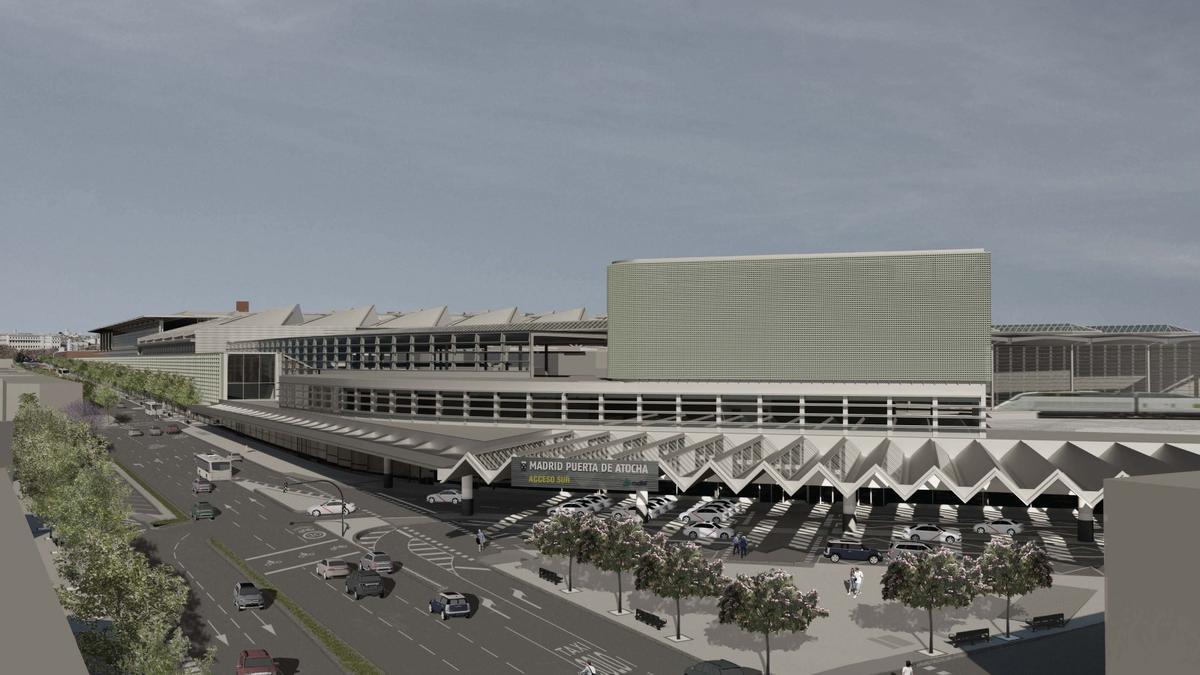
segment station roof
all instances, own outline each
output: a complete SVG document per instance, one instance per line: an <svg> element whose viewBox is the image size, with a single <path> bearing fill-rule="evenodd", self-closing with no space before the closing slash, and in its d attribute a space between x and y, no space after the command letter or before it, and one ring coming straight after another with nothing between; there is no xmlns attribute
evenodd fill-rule
<svg viewBox="0 0 1200 675"><path fill-rule="evenodd" d="M227 312L183 311L169 314L156 314L142 315L125 320L95 328L88 331L92 333L109 332L118 332L123 329L139 325L151 321L178 319L189 319L206 320L229 316L233 313Z"/></svg>
<svg viewBox="0 0 1200 675"><path fill-rule="evenodd" d="M992 335L1015 335L1030 336L1034 335L1099 337L1140 335L1161 336L1183 336L1196 335L1195 331L1170 324L1117 324L1087 325L1065 322L1058 323L1028 323L992 324Z"/></svg>

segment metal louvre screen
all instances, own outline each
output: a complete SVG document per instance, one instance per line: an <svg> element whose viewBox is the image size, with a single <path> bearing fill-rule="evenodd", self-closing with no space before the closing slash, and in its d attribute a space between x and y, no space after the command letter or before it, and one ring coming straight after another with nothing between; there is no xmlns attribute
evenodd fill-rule
<svg viewBox="0 0 1200 675"><path fill-rule="evenodd" d="M609 377L626 380L751 380L987 383L991 372L991 272L989 252L976 250L885 254L784 256L615 262L608 267Z"/></svg>

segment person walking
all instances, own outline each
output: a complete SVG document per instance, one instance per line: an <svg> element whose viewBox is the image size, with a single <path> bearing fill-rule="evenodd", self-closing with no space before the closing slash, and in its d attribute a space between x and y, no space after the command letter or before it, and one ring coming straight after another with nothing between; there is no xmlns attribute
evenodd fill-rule
<svg viewBox="0 0 1200 675"><path fill-rule="evenodd" d="M905 665L901 671L901 675L914 675L914 670L911 661L906 661Z"/></svg>
<svg viewBox="0 0 1200 675"><path fill-rule="evenodd" d="M486 543L486 535L481 528L477 530L476 537L477 547L479 552L482 553L485 547Z"/></svg>
<svg viewBox="0 0 1200 675"><path fill-rule="evenodd" d="M853 597L857 598L860 594L863 582L865 576L861 568L855 568L854 575L855 580L854 585L854 592Z"/></svg>
<svg viewBox="0 0 1200 675"><path fill-rule="evenodd" d="M847 596L852 596L854 592L854 587L856 580L855 573L854 575L855 568L852 567L850 571L849 577L846 582Z"/></svg>
<svg viewBox="0 0 1200 675"><path fill-rule="evenodd" d="M739 542L740 554L743 559L748 553L748 540L745 534L741 534L739 538Z"/></svg>

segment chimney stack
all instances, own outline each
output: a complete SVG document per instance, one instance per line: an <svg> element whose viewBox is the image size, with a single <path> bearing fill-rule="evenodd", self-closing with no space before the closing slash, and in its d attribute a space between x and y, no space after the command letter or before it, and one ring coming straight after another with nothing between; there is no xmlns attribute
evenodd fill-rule
<svg viewBox="0 0 1200 675"><path fill-rule="evenodd" d="M250 310L250 305L249 301L243 300L237 300L235 304L235 311L239 313L248 313Z"/></svg>

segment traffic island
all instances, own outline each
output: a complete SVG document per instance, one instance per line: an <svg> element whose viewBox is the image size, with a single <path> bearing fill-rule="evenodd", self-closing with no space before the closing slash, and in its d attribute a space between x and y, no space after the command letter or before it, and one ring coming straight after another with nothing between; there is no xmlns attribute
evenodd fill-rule
<svg viewBox="0 0 1200 675"><path fill-rule="evenodd" d="M113 462L118 473L152 505L159 510L161 518L151 521L150 525L155 528L171 525L189 520L188 516L183 513L168 499L159 493L135 472L114 457Z"/></svg>
<svg viewBox="0 0 1200 675"><path fill-rule="evenodd" d="M283 592L273 587L264 576L255 571L239 556L221 541L215 538L209 538L209 544L232 564L265 591L270 590L275 593L275 601L280 603L296 621L305 632L333 659L339 663L346 672L355 675L383 675L384 671L379 668L351 646L340 639L335 633L306 612L302 607Z"/></svg>

